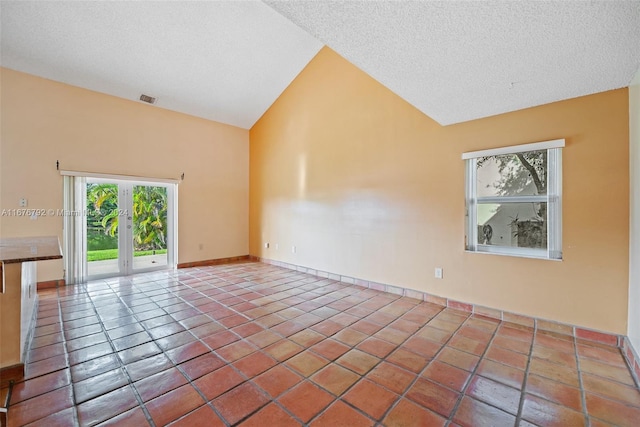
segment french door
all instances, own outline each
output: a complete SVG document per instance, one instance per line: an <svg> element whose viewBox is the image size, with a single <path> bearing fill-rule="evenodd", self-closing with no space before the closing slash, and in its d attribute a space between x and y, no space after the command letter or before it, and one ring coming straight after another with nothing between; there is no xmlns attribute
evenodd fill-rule
<svg viewBox="0 0 640 427"><path fill-rule="evenodd" d="M93 176L84 177L74 176L73 181L65 184L65 199L65 205L73 205L72 218L65 219L65 251L71 263L65 266L65 278L71 283L156 270L175 268L177 263L176 231L177 217L177 187L176 183L139 181Z"/></svg>

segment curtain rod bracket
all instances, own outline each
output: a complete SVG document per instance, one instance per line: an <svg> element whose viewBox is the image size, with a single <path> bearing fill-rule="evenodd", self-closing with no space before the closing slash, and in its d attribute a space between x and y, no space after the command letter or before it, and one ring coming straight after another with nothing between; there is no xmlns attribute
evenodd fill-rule
<svg viewBox="0 0 640 427"><path fill-rule="evenodd" d="M184 171L181 176L181 180L184 181L185 176Z"/></svg>
<svg viewBox="0 0 640 427"><path fill-rule="evenodd" d="M59 170L59 162L57 159L56 164L56 170Z"/></svg>

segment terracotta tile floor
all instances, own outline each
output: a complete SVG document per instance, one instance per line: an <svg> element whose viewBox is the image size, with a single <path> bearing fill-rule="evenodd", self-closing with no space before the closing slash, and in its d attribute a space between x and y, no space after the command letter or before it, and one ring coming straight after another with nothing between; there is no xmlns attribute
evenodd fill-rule
<svg viewBox="0 0 640 427"><path fill-rule="evenodd" d="M14 385L8 425L73 426L77 425L158 426L387 426L640 426L640 395L619 350L500 322L408 298L320 278L260 263L242 263L105 280L40 292L37 326L26 368L27 380Z"/></svg>

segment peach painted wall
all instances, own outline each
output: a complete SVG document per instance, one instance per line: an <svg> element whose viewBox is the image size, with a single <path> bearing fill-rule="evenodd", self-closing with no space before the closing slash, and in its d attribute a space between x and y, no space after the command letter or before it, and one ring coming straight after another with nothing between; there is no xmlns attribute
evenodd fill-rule
<svg viewBox="0 0 640 427"><path fill-rule="evenodd" d="M617 90L446 127L437 124L329 49L324 47L250 131L250 254L324 271L414 289L463 301L620 334L626 334L629 251L629 146L627 89ZM470 253L464 252L464 166L462 152L555 139L565 138L564 160L563 262ZM444 268L444 279L434 279L434 267Z"/></svg>
<svg viewBox="0 0 640 427"><path fill-rule="evenodd" d="M248 254L248 174L249 134L246 130L63 84L2 68L1 73L1 96L0 209L16 209L21 196L27 198L30 208L63 209L63 179L56 170L55 163L59 159L61 169L150 177L178 179L184 171L186 180L179 184L179 263L243 255ZM62 217L42 217L38 219L4 217L0 219L1 237L45 235L58 235L62 240ZM39 262L39 282L63 278L62 261Z"/></svg>
<svg viewBox="0 0 640 427"><path fill-rule="evenodd" d="M627 334L637 354L640 354L640 69L636 74L629 88L629 123L631 184L630 193L630 256L629 305L628 330Z"/></svg>

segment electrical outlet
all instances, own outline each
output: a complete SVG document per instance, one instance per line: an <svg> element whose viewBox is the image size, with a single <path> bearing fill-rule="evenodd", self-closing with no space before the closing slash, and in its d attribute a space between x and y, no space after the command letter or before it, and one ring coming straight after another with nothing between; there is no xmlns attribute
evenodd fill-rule
<svg viewBox="0 0 640 427"><path fill-rule="evenodd" d="M267 249L268 249L270 245L269 244L268 242L264 244L264 248Z"/></svg>
<svg viewBox="0 0 640 427"><path fill-rule="evenodd" d="M436 267L435 270L435 278L438 279L442 279L443 277L443 269L439 267Z"/></svg>
<svg viewBox="0 0 640 427"><path fill-rule="evenodd" d="M297 250L296 246L292 246L292 253L296 254L295 253L297 252Z"/></svg>
<svg viewBox="0 0 640 427"><path fill-rule="evenodd" d="M19 206L25 208L23 207L27 207L28 202L26 198L23 198L19 199Z"/></svg>

